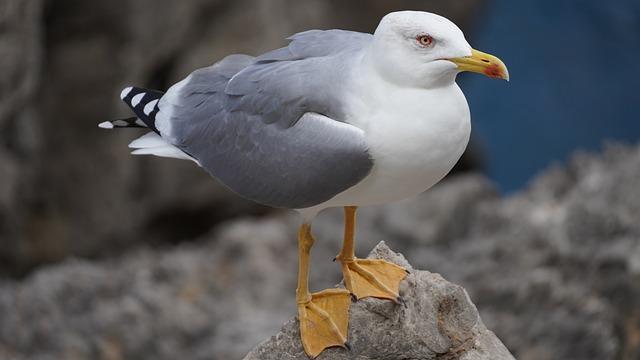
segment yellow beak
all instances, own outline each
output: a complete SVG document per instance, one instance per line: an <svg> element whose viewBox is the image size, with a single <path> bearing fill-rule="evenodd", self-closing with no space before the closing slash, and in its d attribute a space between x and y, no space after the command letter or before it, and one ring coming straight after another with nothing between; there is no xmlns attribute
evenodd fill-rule
<svg viewBox="0 0 640 360"><path fill-rule="evenodd" d="M493 78L503 79L509 81L509 73L505 64L498 58L492 55L473 49L472 50L472 55L468 57L454 58L448 60L456 64L459 70L480 73Z"/></svg>

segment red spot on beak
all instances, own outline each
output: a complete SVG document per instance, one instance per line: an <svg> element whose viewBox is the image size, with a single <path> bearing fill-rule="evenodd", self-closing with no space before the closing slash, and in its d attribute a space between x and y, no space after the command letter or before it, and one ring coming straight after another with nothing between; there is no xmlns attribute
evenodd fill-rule
<svg viewBox="0 0 640 360"><path fill-rule="evenodd" d="M485 75L486 75L493 78L502 78L503 76L502 71L498 65L494 64L493 64L489 66L484 70Z"/></svg>

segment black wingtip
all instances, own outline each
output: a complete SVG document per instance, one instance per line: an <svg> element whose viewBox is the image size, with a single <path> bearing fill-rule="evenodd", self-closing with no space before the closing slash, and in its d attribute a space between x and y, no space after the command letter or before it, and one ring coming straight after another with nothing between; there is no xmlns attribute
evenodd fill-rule
<svg viewBox="0 0 640 360"><path fill-rule="evenodd" d="M120 95L121 100L126 103L146 126L155 132L159 133L155 125L155 117L158 111L158 105L159 99L165 94L160 91L130 86L123 89Z"/></svg>
<svg viewBox="0 0 640 360"><path fill-rule="evenodd" d="M98 128L99 127L103 129L124 128L126 127L131 128L146 128L147 126L135 116L133 117L119 119L108 121L103 122L98 124Z"/></svg>

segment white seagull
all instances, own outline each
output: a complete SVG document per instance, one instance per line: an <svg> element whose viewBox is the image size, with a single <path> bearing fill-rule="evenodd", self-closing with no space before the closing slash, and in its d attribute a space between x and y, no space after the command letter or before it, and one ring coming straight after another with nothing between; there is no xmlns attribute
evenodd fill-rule
<svg viewBox="0 0 640 360"><path fill-rule="evenodd" d="M470 71L508 80L508 69L497 57L474 50L456 25L444 17L425 12L402 11L386 14L373 34L336 30L311 30L290 36L288 46L257 56L231 55L212 65L195 71L164 93L135 87L124 88L120 96L135 112L136 117L100 123L101 128L128 127L148 127L151 131L129 144L135 154L146 154L192 160L237 194L262 204L300 211L303 219L298 235L300 260L296 296L302 344L306 353L313 358L330 345L347 347L348 309L353 294L358 299L371 296L399 301L398 286L406 274L402 267L379 260L357 259L354 254L355 207L391 202L414 196L430 188L449 172L465 150L470 136L470 112L464 95L454 80L459 72ZM337 260L341 263L346 289L329 289L313 294L308 290L309 253L312 245L311 222L318 212L329 207L345 207L345 239Z"/></svg>

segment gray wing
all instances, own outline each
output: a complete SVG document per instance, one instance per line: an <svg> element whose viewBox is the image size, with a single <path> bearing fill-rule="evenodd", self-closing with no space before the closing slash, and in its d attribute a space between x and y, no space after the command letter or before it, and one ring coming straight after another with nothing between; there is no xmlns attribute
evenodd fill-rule
<svg viewBox="0 0 640 360"><path fill-rule="evenodd" d="M337 30L325 31L312 30L292 36L289 46L272 51L255 58L243 55L232 55L209 67L197 70L184 80L172 87L160 101L156 124L163 137L199 161L203 168L239 195L266 205L289 208L304 208L319 204L356 184L369 173L373 165L362 131L345 122L342 91L352 62L371 39L371 35Z"/></svg>

